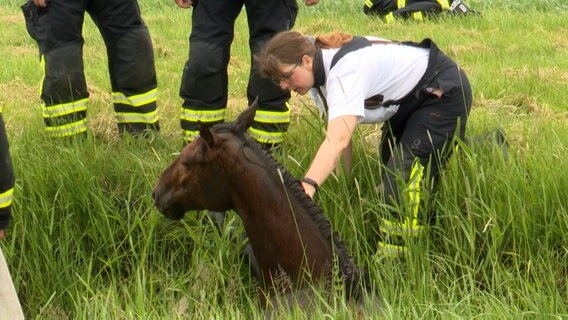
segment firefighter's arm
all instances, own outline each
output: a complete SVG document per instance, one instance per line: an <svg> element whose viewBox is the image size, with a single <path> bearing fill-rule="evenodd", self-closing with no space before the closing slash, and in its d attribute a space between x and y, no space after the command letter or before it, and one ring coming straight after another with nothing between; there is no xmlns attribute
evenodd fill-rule
<svg viewBox="0 0 568 320"><path fill-rule="evenodd" d="M321 185L336 167L337 162L345 150L350 144L353 132L357 124L357 116L342 116L335 119L331 120L327 128L326 136L321 144L315 157L310 167L305 176L318 185ZM304 189L309 196L313 197L316 188L308 183L303 183Z"/></svg>

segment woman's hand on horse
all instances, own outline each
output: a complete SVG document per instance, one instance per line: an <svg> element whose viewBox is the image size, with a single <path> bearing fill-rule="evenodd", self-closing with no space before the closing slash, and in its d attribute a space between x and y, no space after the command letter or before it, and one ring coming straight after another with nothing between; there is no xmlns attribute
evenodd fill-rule
<svg viewBox="0 0 568 320"><path fill-rule="evenodd" d="M310 198L314 198L313 197L316 191L316 189L313 185L303 182L302 181L302 186L304 190L304 191Z"/></svg>

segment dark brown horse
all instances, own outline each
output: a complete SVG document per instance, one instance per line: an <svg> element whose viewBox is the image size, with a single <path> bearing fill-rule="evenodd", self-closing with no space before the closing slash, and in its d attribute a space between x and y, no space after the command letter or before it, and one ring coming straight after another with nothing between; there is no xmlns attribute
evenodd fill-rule
<svg viewBox="0 0 568 320"><path fill-rule="evenodd" d="M218 124L210 129L200 123L200 136L184 148L179 156L161 175L153 191L153 197L158 210L170 219L181 219L188 210L206 210L223 211L234 209L242 220L259 267L261 275L257 275L265 294L275 292L275 279L285 275L295 289L304 287L311 283L320 283L331 280L335 253L347 293L358 300L360 296L360 284L364 283L362 273L353 262L338 235L331 230L330 224L320 209L304 192L299 182L247 135L246 131L251 124L256 110L256 103L241 114L235 122Z"/></svg>

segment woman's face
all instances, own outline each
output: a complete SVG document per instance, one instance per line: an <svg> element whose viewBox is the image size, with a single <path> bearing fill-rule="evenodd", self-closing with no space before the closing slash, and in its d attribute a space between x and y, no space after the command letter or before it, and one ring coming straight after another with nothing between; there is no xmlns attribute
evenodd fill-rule
<svg viewBox="0 0 568 320"><path fill-rule="evenodd" d="M282 76L277 79L273 79L274 83L284 90L293 91L301 95L306 94L312 87L314 82L312 64L312 58L306 55L304 55L301 62L293 64L282 64L278 67Z"/></svg>

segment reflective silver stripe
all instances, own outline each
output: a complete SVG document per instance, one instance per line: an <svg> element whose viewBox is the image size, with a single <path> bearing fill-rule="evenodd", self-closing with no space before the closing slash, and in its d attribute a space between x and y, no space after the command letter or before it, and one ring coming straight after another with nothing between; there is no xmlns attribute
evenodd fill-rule
<svg viewBox="0 0 568 320"><path fill-rule="evenodd" d="M406 5L406 0L397 0L397 8L400 9L405 7Z"/></svg>
<svg viewBox="0 0 568 320"><path fill-rule="evenodd" d="M14 189L13 188L1 193L0 194L0 208L5 208L11 205L12 203L13 197L13 193Z"/></svg>
<svg viewBox="0 0 568 320"><path fill-rule="evenodd" d="M120 113L116 113L116 118L118 123L145 123L152 124L158 121L158 115L156 111L152 111L154 112L146 113L128 113L124 112Z"/></svg>
<svg viewBox="0 0 568 320"><path fill-rule="evenodd" d="M366 7L370 8L374 5L373 4L372 0L365 0L365 5Z"/></svg>
<svg viewBox="0 0 568 320"><path fill-rule="evenodd" d="M45 118L52 118L70 114L77 112L85 111L87 110L88 98L83 99L67 103L49 106L42 104L41 108L42 110L42 116Z"/></svg>
<svg viewBox="0 0 568 320"><path fill-rule="evenodd" d="M183 108L181 110L181 117L180 115L181 120L192 122L196 122L199 120L206 122L224 121L225 115L225 109L213 110L190 110Z"/></svg>
<svg viewBox="0 0 568 320"><path fill-rule="evenodd" d="M122 93L118 92L113 92L112 97L113 95L113 102L127 105L135 107L143 106L153 102L157 102L157 89L153 89L145 93L131 96L127 96Z"/></svg>
<svg viewBox="0 0 568 320"><path fill-rule="evenodd" d="M63 137L70 136L84 132L87 130L86 119L60 126L46 127L45 129L51 136L56 137Z"/></svg>

